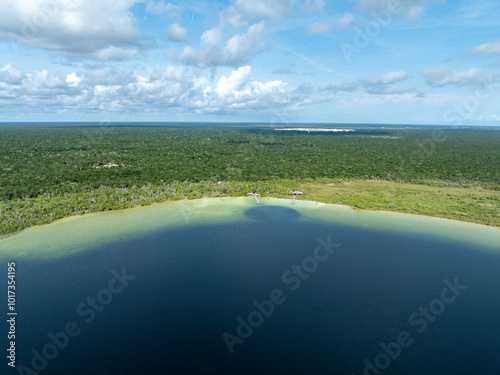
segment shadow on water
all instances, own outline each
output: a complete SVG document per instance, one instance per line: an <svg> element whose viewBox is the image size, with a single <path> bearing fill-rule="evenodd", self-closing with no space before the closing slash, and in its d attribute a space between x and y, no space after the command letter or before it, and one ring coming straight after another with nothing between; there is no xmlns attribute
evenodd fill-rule
<svg viewBox="0 0 500 375"><path fill-rule="evenodd" d="M500 300L498 296L500 257L455 244L422 238L417 239L334 224L299 221L300 213L290 208L258 206L244 212L253 222L195 226L182 229L160 231L134 240L119 242L91 251L53 260L18 262L19 288L18 308L23 312L18 328L18 363L30 364L33 348L41 352L49 340L46 334L60 332L68 321L76 321L81 331L40 374L102 375L107 374L356 374L363 374L365 357L372 361L382 350L379 344L394 342L401 331L408 331L414 341L381 374L498 375L500 344ZM253 302L269 300L271 291L281 289L286 300L235 346L235 354L230 354L222 336L225 331L237 336L238 316L245 320L256 308ZM469 287L420 334L415 326L409 326L409 317L441 296L445 279L455 279ZM283 281L284 273L314 255L318 237L326 239L341 245L329 259L318 263L316 270L307 274L293 292L298 276L290 284ZM94 298L108 285L113 269L120 271L123 267L136 278L105 306L101 306L90 323L83 321L91 316L87 298ZM84 302L86 314L77 315L75 307ZM6 290L6 280L0 280L1 290Z"/></svg>
<svg viewBox="0 0 500 375"><path fill-rule="evenodd" d="M253 220L269 222L276 221L291 221L296 220L302 215L297 211L290 208L278 206L258 206L253 208L252 208L245 211L245 216Z"/></svg>

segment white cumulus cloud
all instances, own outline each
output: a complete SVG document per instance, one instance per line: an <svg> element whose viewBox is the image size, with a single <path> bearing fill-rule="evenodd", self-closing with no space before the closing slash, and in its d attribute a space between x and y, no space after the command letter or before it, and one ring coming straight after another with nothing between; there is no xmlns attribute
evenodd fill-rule
<svg viewBox="0 0 500 375"><path fill-rule="evenodd" d="M113 46L118 47L137 43L138 33L134 26L135 18L129 10L136 0L114 0L112 6L106 6L99 0L28 0L18 1L0 0L0 39L7 39L33 47L43 48L61 53L84 56Z"/></svg>
<svg viewBox="0 0 500 375"><path fill-rule="evenodd" d="M234 94L240 87L250 79L251 75L251 66L247 65L247 66L242 67L237 70L232 72L229 78L222 76L218 82L217 86L215 90L219 96L226 96L230 94Z"/></svg>
<svg viewBox="0 0 500 375"><path fill-rule="evenodd" d="M166 31L168 39L173 42L189 42L189 40L187 36L187 29L186 29L182 27L177 23L173 23L166 28Z"/></svg>
<svg viewBox="0 0 500 375"><path fill-rule="evenodd" d="M81 77L78 77L74 72L72 73L67 75L66 82L70 87L77 87L79 84L81 80Z"/></svg>
<svg viewBox="0 0 500 375"><path fill-rule="evenodd" d="M223 33L218 29L211 29L204 32L200 39L201 50L196 50L190 46L186 46L181 52L179 57L180 61L186 64L205 66L231 66L240 65L246 62L252 56L262 52L265 48L266 44L263 37L267 34L264 22L251 25L244 33L234 35L225 42Z"/></svg>
<svg viewBox="0 0 500 375"><path fill-rule="evenodd" d="M500 40L494 42L490 42L474 47L465 53L472 55L500 55Z"/></svg>
<svg viewBox="0 0 500 375"><path fill-rule="evenodd" d="M171 3L167 3L162 0L154 1L156 0L145 0L146 7L146 11L153 14L158 15L165 15L169 17L173 17L177 16L178 12L180 11L180 7Z"/></svg>
<svg viewBox="0 0 500 375"><path fill-rule="evenodd" d="M22 80L24 76L23 75L21 70L10 64L6 64L1 70L0 68L0 82L2 82L10 84L19 84Z"/></svg>
<svg viewBox="0 0 500 375"><path fill-rule="evenodd" d="M340 29L345 30L347 30L353 28L356 24L356 20L353 14L351 13L346 13L337 21L340 28Z"/></svg>
<svg viewBox="0 0 500 375"><path fill-rule="evenodd" d="M448 67L439 67L437 68L422 70L421 72L426 79L428 84L435 87L442 87L450 85L459 86L465 86L467 85L478 86L495 81L495 77L491 74L485 72L479 68L472 68L466 71L456 70L451 71Z"/></svg>
<svg viewBox="0 0 500 375"><path fill-rule="evenodd" d="M175 66L169 65L166 69L164 73L165 78L168 80L178 82L182 82L189 78L187 74L189 69L185 66L179 65L180 66Z"/></svg>
<svg viewBox="0 0 500 375"><path fill-rule="evenodd" d="M86 71L78 75L74 72L67 75L65 81L56 73L44 70L26 74L19 85L11 85L0 83L0 113L6 109L26 113L58 113L62 111L74 111L90 113L151 113L162 115L166 109L183 113L228 113L239 111L274 112L277 108L290 107L310 102L311 91L295 88L288 88L288 84L280 80L268 81L260 81L253 78L251 65L243 66L215 80L210 77L199 76L199 70L180 65L170 65L160 74L149 76L140 74L132 77L127 74L99 69ZM103 78L107 73L112 79L107 81Z"/></svg>
<svg viewBox="0 0 500 375"><path fill-rule="evenodd" d="M404 70L400 70L398 71L392 72L375 77L367 78L362 80L362 82L366 85L386 85L391 84L405 80L407 76L406 72Z"/></svg>
<svg viewBox="0 0 500 375"><path fill-rule="evenodd" d="M27 86L31 86L32 88L39 89L53 89L62 88L66 87L65 81L58 75L56 73L47 71L46 69L41 71L37 71L33 74L28 74L26 82Z"/></svg>

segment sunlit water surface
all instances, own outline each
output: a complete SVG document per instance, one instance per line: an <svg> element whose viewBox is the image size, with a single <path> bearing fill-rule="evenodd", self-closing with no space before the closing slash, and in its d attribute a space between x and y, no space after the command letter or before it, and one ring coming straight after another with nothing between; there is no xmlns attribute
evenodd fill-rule
<svg viewBox="0 0 500 375"><path fill-rule="evenodd" d="M291 205L289 200L266 200L258 207L252 198L186 201L66 219L0 239L0 257L2 264L1 290L7 291L7 262L16 262L16 362L41 374L327 374L500 374L500 229L409 215L355 211L345 207L303 202ZM130 280L110 283L124 269ZM6 325L2 323L1 342L8 349ZM50 332L60 338L59 348L52 344ZM59 335L69 325L74 337ZM2 366L9 373L23 373L7 367L5 355ZM265 305L265 314L258 311L255 303ZM450 283L464 286L450 291ZM274 305L262 301L272 300L274 292Z"/></svg>

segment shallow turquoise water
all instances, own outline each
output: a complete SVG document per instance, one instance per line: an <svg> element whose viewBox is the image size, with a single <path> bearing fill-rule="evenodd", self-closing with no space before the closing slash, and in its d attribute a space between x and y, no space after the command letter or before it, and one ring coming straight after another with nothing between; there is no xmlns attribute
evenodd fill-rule
<svg viewBox="0 0 500 375"><path fill-rule="evenodd" d="M267 200L257 207L251 199L227 199L182 202L75 218L32 229L0 240L1 262L16 261L17 276L17 363L33 368L31 361L43 368L40 374L148 374L152 373L209 374L447 374L499 374L500 298L500 230L445 220L384 213L358 213L347 208L304 202L291 206L289 201ZM59 342L60 348L51 352L49 333L56 335L73 321L80 333ZM119 280L124 268L130 280ZM6 277L2 277L0 287L6 291Z"/></svg>

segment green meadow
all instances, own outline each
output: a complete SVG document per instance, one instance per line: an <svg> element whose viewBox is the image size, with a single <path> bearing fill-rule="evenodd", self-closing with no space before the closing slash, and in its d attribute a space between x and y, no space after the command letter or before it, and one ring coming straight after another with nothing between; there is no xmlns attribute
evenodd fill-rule
<svg viewBox="0 0 500 375"><path fill-rule="evenodd" d="M305 184L300 187L308 199L326 203L348 205L358 209L371 210L382 210L431 216L471 222L495 226L500 226L500 192L478 188L463 188L432 186L396 183L392 182L354 180L348 182L333 184Z"/></svg>

